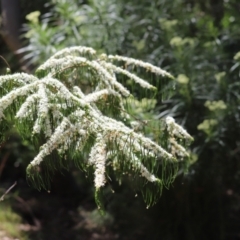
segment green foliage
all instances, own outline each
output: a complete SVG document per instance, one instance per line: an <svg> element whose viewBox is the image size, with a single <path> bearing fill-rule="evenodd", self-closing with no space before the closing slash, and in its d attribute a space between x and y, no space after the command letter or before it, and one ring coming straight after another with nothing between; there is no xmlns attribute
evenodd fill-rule
<svg viewBox="0 0 240 240"><path fill-rule="evenodd" d="M30 30L24 35L29 41L28 46L18 51L26 53L25 58L30 63L40 64L41 62L45 61L53 54L57 51L65 47L81 45L90 46L101 52L111 53L115 53L122 47L121 44L121 36L124 29L122 19L118 18L121 9L118 6L116 1L111 1L107 0L99 2L100 1L90 1L90 4L85 4L84 1L70 0L71 1L63 0L59 1L51 0L51 12L42 16L39 22L39 11L32 13L27 16L28 24L25 26ZM113 33L112 29L115 29Z"/></svg>
<svg viewBox="0 0 240 240"><path fill-rule="evenodd" d="M60 47L77 45L79 40L85 45L93 46L100 51L111 52L146 60L158 66L162 66L176 76L176 87L172 98L164 101L157 96L153 116L158 112L157 119L169 115L174 117L189 130L195 139L193 149L195 158L200 159L192 167L183 194L180 187L176 188L164 199L166 203L161 209L162 225L157 227L162 231L159 238L176 239L182 238L187 239L226 239L231 234L237 236L239 232L239 226L234 230L230 225L235 226L235 218L240 208L238 199L240 178L239 151L240 120L239 107L240 96L239 71L240 62L239 57L239 0L196 1L180 0L169 1L165 0L127 1L109 1L92 1L87 4L77 4L77 1L57 1L51 10L49 15L42 16L37 26L45 28L42 33L29 23L30 31L34 32L29 40L29 45L24 51L29 51L33 61L39 63L46 59ZM155 123L150 122L147 127L143 123L135 125L135 129L145 129L148 136L155 139ZM151 118L148 112L142 114L134 100L130 106L137 116ZM215 233L210 236L205 234L205 224ZM44 40L44 30L48 34L47 41L40 41L41 35ZM174 197L178 207L172 208L172 204ZM186 218L191 219L191 223L181 221ZM179 233L179 228L182 228L183 236ZM82 17L82 24L78 21Z"/></svg>
<svg viewBox="0 0 240 240"><path fill-rule="evenodd" d="M25 233L22 232L20 228L21 220L20 216L13 212L11 208L5 204L1 203L0 206L0 223L1 221L0 230L0 237L3 239L10 239L10 237L15 238L21 239L23 240L28 239Z"/></svg>
<svg viewBox="0 0 240 240"><path fill-rule="evenodd" d="M178 165L189 160L189 154L185 148L193 139L190 135L169 116L164 120L156 120L157 124L148 126L145 116L141 116L139 109L133 110L134 106L138 105L142 109L146 111L152 110L156 104L151 100L156 94L157 88L151 84L151 76L154 75L154 82L159 83L162 77L173 81L172 75L162 69L141 61L130 58L103 54L98 55L94 49L86 47L70 47L57 52L36 70L36 76L20 73L0 76L0 105L1 135L5 136L7 128L14 124L20 135L27 140L31 138L38 150L38 154L27 167L27 177L38 188L44 187L48 190L50 183L50 177L55 169L62 168L68 169L72 161L86 172L93 172L95 189L96 203L101 206L100 191L113 175L120 184L125 175L132 179L137 189L142 191L144 198L148 205L155 204L157 198L161 193L164 186L169 187L178 173ZM138 69L150 75L149 82L136 75ZM155 133L151 139L145 136L149 132L148 128L153 126ZM117 63L122 63L125 67L119 67ZM161 170L160 176L157 177L159 167ZM142 122L146 127L140 127ZM32 14L29 18L36 18ZM136 116L132 115L138 112Z"/></svg>

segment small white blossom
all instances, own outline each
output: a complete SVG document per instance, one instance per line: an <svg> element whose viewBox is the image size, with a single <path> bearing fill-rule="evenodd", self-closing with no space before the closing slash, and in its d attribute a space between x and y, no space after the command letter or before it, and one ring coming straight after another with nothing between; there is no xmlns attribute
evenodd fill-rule
<svg viewBox="0 0 240 240"><path fill-rule="evenodd" d="M41 129L41 127L39 119L37 118L33 127L33 134L35 134L40 133Z"/></svg>
<svg viewBox="0 0 240 240"><path fill-rule="evenodd" d="M100 99L104 99L109 95L113 95L118 97L119 98L120 98L120 94L119 94L115 91L111 89L104 89L99 91L98 91L87 95L84 99L85 101L90 103L95 102L96 102Z"/></svg>
<svg viewBox="0 0 240 240"><path fill-rule="evenodd" d="M65 118L60 125L60 126L57 127L55 131L51 137L41 148L42 148L38 154L33 160L31 163L33 166L37 166L38 165L42 162L44 157L50 154L59 144L64 143L69 132L71 132L71 128L67 129L69 130L64 131L69 124L69 120Z"/></svg>
<svg viewBox="0 0 240 240"><path fill-rule="evenodd" d="M35 102L39 97L39 95L37 94L33 94L27 97L27 98L18 111L16 115L16 118L22 118L27 116L27 113L29 113L28 109L29 111L29 109Z"/></svg>
<svg viewBox="0 0 240 240"><path fill-rule="evenodd" d="M146 70L156 74L159 75L166 76L170 78L173 78L173 76L164 70L149 63L148 63L138 60L131 58L115 55L116 56L110 55L107 57L112 60L122 61L126 62L126 65L130 65L139 66L146 69Z"/></svg>
<svg viewBox="0 0 240 240"><path fill-rule="evenodd" d="M114 65L110 63L102 62L100 62L100 64L107 68L111 69L116 73L120 73L127 76L128 77L133 80L137 83L143 88L152 89L156 89L156 87L155 87L144 80L140 78L134 74L133 74L128 71Z"/></svg>
<svg viewBox="0 0 240 240"><path fill-rule="evenodd" d="M166 121L168 132L171 133L169 134L180 138L184 138L189 140L191 141L194 139L187 133L188 132L184 129L179 125L178 125L172 117L168 117L167 116Z"/></svg>
<svg viewBox="0 0 240 240"><path fill-rule="evenodd" d="M106 151L106 145L103 141L103 135L102 137L101 135L97 137L96 142L91 151L89 156L89 160L88 160L90 164L94 165L95 169L95 170L94 174L95 178L94 180L96 189L98 189L104 186L106 182L105 173L105 167L107 154Z"/></svg>
<svg viewBox="0 0 240 240"><path fill-rule="evenodd" d="M54 58L58 58L62 56L68 56L74 54L72 53L77 53L81 56L82 54L86 54L86 53L91 55L95 55L96 53L96 52L93 48L82 46L76 46L78 47L73 46L73 47L66 48L62 50L59 51L53 55L50 59Z"/></svg>

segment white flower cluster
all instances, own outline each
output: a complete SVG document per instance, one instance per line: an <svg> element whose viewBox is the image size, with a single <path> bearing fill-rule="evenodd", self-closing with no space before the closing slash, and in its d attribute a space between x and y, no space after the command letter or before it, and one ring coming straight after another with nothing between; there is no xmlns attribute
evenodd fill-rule
<svg viewBox="0 0 240 240"><path fill-rule="evenodd" d="M185 129L184 129L179 125L178 125L172 117L167 117L166 119L167 129L170 135L178 137L181 139L185 139L188 140L193 141L193 138L189 135Z"/></svg>
<svg viewBox="0 0 240 240"><path fill-rule="evenodd" d="M19 97L27 95L30 91L34 89L34 88L37 84L38 83L34 82L33 83L23 86L20 87L11 91L11 92L4 96L0 99L0 122L2 117L3 118L4 117L4 113L3 113L5 109L6 109Z"/></svg>
<svg viewBox="0 0 240 240"><path fill-rule="evenodd" d="M155 89L157 88L153 86L144 80L133 74L128 71L114 65L110 63L107 63L102 61L102 65L108 69L110 69L116 73L120 73L127 76L128 77L133 80L137 83L143 88L150 89Z"/></svg>
<svg viewBox="0 0 240 240"><path fill-rule="evenodd" d="M38 165L43 161L45 157L51 153L54 149L56 149L61 153L63 153L68 150L68 149L72 142L76 140L75 136L77 135L81 135L82 136L86 134L86 132L83 132L79 123L75 124L75 125L71 123L69 119L65 117L62 121L60 125L56 128L54 132L49 139L41 148L39 153L38 154L31 163L32 167ZM81 110L77 110L73 115L78 118L82 118L85 113L85 112Z"/></svg>
<svg viewBox="0 0 240 240"><path fill-rule="evenodd" d="M23 118L27 116L28 111L31 111L30 107L40 98L38 94L33 94L29 96L28 96L25 101L22 105L18 111L16 115L16 118Z"/></svg>
<svg viewBox="0 0 240 240"><path fill-rule="evenodd" d="M85 58L81 57L78 57L68 56L63 59L50 59L38 68L38 71L50 70L51 74L51 76L55 76L56 74L65 70L72 67L76 67L89 66L90 68L95 70L98 76L107 88L112 89L112 88L116 88L122 95L127 97L130 93L124 86L117 82L117 79L112 75L111 75L109 71L100 64L102 62L94 61L96 60L90 61Z"/></svg>
<svg viewBox="0 0 240 240"><path fill-rule="evenodd" d="M92 48L83 46L75 46L67 48L66 48L62 50L59 51L53 55L50 59L57 58L65 56L76 55L76 54L79 55L84 55L88 54L93 56L96 55L96 51Z"/></svg>
<svg viewBox="0 0 240 240"><path fill-rule="evenodd" d="M129 127L123 122L103 115L97 107L98 101L107 101L108 97L116 99L124 115L128 117L128 111L124 109L123 98L130 96L130 91L117 80L118 73L125 76L146 89L156 89L143 79L109 62L113 60L123 61L128 65L138 66L158 75L162 75L172 78L170 74L163 70L148 63L129 58L117 56L101 56L97 59L95 50L85 47L71 47L57 53L36 70L46 75L41 79L25 74L18 74L0 77L0 91L10 81L14 88L10 88L8 93L0 98L0 124L5 112L12 104L17 102L20 96L22 102L15 114L16 120L23 124L30 134L38 135L43 133L46 140L45 144L41 146L39 153L30 164L33 168L40 165L44 158L56 150L61 154L66 154L73 145L76 152L82 152L85 145L90 144L94 138L94 146L91 145L88 163L94 167L94 180L97 190L106 184L106 170L111 166L115 171L119 171L117 165L122 164L118 156L124 159L125 164L129 164L131 170L137 172L143 178L150 182L160 182L151 169L146 168L145 161L163 161L172 164L177 162L176 156L188 156L187 150L175 141L175 137L188 140L192 139L190 135L170 117L166 118L167 129L171 137L172 152L168 152L160 145ZM76 72L79 73L78 82L91 75L100 82L91 88L92 92L84 92L81 88L81 84L69 87L69 81L74 80ZM27 125L23 118L32 123ZM105 109L117 107L108 105ZM87 55L92 56L87 59ZM60 79L55 79L60 76Z"/></svg>
<svg viewBox="0 0 240 240"><path fill-rule="evenodd" d="M104 138L105 137L100 134L98 134L95 145L93 146L89 156L89 163L95 166L95 171L94 176L95 174L95 178L94 180L96 189L98 189L104 186L106 181L105 174L105 168L107 157L107 152L106 145L103 140Z"/></svg>
<svg viewBox="0 0 240 240"><path fill-rule="evenodd" d="M185 157L189 157L189 154L184 147L177 143L176 137L177 138L183 140L189 141L189 142L193 141L193 138L187 133L185 129L184 129L179 125L178 125L172 117L167 117L166 120L167 130L170 136L171 151L174 156L178 156L182 158Z"/></svg>
<svg viewBox="0 0 240 240"><path fill-rule="evenodd" d="M110 95L114 95L116 97L120 98L120 94L117 92L111 89L102 89L104 90L97 91L93 93L87 95L84 100L89 103L93 103L98 101L99 99L103 99L107 96Z"/></svg>
<svg viewBox="0 0 240 240"><path fill-rule="evenodd" d="M23 73L18 73L11 75L1 76L0 87L1 87L5 84L11 82L15 83L17 85L22 86L20 85L25 85L26 83L30 83L35 81L38 80L36 77Z"/></svg>
<svg viewBox="0 0 240 240"><path fill-rule="evenodd" d="M116 56L110 55L107 57L111 60L113 60L122 61L126 63L126 65L130 65L139 66L157 75L165 76L173 79L174 77L169 73L164 70L149 63L148 63L138 60L131 58L115 55Z"/></svg>
<svg viewBox="0 0 240 240"><path fill-rule="evenodd" d="M44 158L45 157L51 153L54 149L58 148L60 144L65 143L68 139L68 133L71 133L72 127L69 126L71 126L68 119L65 118L60 125L56 128L54 133L48 141L42 146L40 151L36 157L35 157L31 163L31 165L35 166L40 165ZM69 128L66 130L67 126Z"/></svg>

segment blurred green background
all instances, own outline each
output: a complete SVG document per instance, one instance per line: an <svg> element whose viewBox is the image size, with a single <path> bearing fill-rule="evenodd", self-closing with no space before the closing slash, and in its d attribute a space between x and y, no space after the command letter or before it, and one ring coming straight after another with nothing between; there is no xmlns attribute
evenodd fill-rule
<svg viewBox="0 0 240 240"><path fill-rule="evenodd" d="M176 77L176 87L172 97L168 100L157 99L156 115L160 118L171 115L196 139L191 147L193 163L185 176L180 173L170 190L164 190L158 204L147 210L140 197L136 198L126 184L119 187L114 186L115 194L106 199L106 215L101 217L96 210L90 182L85 179L84 174L74 169L69 173L54 177L52 194L38 192L27 185L25 178L25 167L35 154L30 142L22 141L15 133L0 147L0 190L2 194L15 180L19 183L6 198L4 202L9 208L0 208L1 221L19 225L19 239L130 239L197 240L207 239L226 240L240 239L240 79L240 0L146 0L142 1L132 0L91 0L87 1L73 0L29 1L22 0L20 8L22 27L20 39L22 46L19 52L24 55L24 63L29 72L33 72L35 67L44 61L58 50L68 46L83 45L93 47L99 52L124 55L150 62L167 70ZM20 65L17 58L0 37L0 55L7 61L13 72L20 71ZM1 217L6 210L11 214L18 214L14 221ZM5 74L6 64L0 58L0 73ZM12 233L0 225L0 229L10 236L15 237Z"/></svg>

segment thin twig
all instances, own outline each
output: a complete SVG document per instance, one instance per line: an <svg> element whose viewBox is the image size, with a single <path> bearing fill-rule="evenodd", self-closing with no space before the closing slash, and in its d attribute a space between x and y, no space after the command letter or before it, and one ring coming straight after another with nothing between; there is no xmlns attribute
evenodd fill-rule
<svg viewBox="0 0 240 240"><path fill-rule="evenodd" d="M17 185L17 184L16 180L13 185L9 188L8 189L2 196L0 199L0 201L3 201L5 196Z"/></svg>
<svg viewBox="0 0 240 240"><path fill-rule="evenodd" d="M0 57L5 63L8 67L10 70L10 67L8 63L4 57L0 55Z"/></svg>

